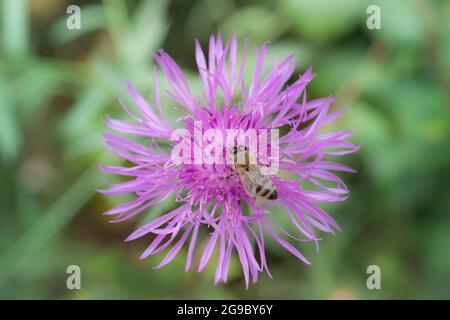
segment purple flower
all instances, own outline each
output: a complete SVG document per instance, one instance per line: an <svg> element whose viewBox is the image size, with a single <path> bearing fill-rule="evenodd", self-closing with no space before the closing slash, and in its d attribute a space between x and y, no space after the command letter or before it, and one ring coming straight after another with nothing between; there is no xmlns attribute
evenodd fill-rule
<svg viewBox="0 0 450 320"><path fill-rule="evenodd" d="M196 254L199 258L197 270L201 272L211 259L214 251L218 253L215 282L226 282L231 255L236 252L241 264L247 287L250 278L256 283L259 272L264 271L271 277L266 260L265 242L269 237L306 264L311 262L292 244L297 241L314 241L317 245L320 238L317 231L334 234L334 230L340 228L331 216L319 207L317 203L342 201L347 198L348 191L344 183L333 171L354 172L351 168L329 160L335 157L355 152L358 148L346 140L352 133L348 131L321 133L322 128L336 119L343 111L329 112L332 97L307 101L306 86L315 77L310 68L291 83L286 84L296 70L292 55L274 65L267 75L263 75L263 66L268 44L256 51L256 65L251 82L246 84L243 78L247 48L244 43L242 60L237 58L238 47L235 36L224 45L220 36L210 36L208 57L206 57L197 40L195 49L198 69L202 84L201 92L193 93L179 66L163 49L153 56L171 86L165 92L181 110L178 124L182 124L186 132L193 134L200 122L202 133L211 128L224 132L228 129L283 129L287 132L279 137L279 169L290 174L290 179L270 176L279 197L274 201L259 203L244 190L243 183L234 173L234 166L227 164L175 164L170 154L175 145L171 140L175 127L166 118L161 104L156 65L154 69L154 102L152 106L128 83L128 89L140 114L134 115L120 102L133 121L127 122L106 118L107 127L122 134L146 137L149 145L144 145L123 136L105 133L104 138L108 149L134 165L130 167L100 166L104 172L131 177L128 181L111 185L110 189L101 192L108 195L135 194L135 199L109 210L105 214L115 216L113 222L124 221L165 200L172 194L176 195L177 208L140 227L125 240L129 241L148 235L153 235L151 243L141 255L142 259L167 249L167 253L157 268L170 263L183 247L187 247L186 272L190 268L197 245L203 243ZM280 205L301 236L293 236L271 218L270 209L274 205ZM245 213L242 203L247 203L250 213ZM167 139L169 147L156 143ZM207 232L207 238L200 235L202 229Z"/></svg>

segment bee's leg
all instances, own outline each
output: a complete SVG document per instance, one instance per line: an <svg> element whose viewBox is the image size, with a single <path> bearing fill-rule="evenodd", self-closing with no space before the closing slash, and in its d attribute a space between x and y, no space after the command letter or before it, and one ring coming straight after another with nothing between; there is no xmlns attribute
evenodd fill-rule
<svg viewBox="0 0 450 320"><path fill-rule="evenodd" d="M232 172L230 173L225 176L224 175L224 179L227 179L231 177L231 176L235 176L238 174L236 172Z"/></svg>

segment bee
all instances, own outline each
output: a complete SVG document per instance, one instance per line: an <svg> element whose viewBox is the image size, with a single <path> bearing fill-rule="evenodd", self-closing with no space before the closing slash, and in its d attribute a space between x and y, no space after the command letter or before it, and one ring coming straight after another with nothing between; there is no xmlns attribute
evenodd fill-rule
<svg viewBox="0 0 450 320"><path fill-rule="evenodd" d="M249 196L254 197L258 196L270 200L275 200L279 197L277 191L272 181L267 175L263 175L260 168L256 163L255 159L246 146L236 146L231 151L231 162L235 171L238 175L244 189ZM238 162L240 153L244 156L244 162L240 163Z"/></svg>

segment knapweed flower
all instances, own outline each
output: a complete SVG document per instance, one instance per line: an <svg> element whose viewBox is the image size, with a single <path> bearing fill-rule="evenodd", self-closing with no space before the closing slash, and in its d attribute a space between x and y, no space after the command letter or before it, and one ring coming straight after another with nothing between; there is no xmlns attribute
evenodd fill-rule
<svg viewBox="0 0 450 320"><path fill-rule="evenodd" d="M115 215L114 222L119 222L132 218L175 194L178 207L140 227L128 237L127 241L151 235L151 242L140 258L168 251L157 268L167 265L183 248L187 248L186 272L194 261L198 262L197 271L203 270L215 252L217 258L215 282L226 282L231 257L236 253L241 265L246 284L257 281L259 272L265 271L271 277L266 259L265 241L274 241L306 264L310 261L293 245L298 241L312 241L317 244L320 239L318 232L332 233L340 228L333 218L317 205L320 203L342 201L348 197L348 191L343 181L333 171L353 172L351 168L332 161L334 157L356 152L357 147L346 140L352 133L348 131L322 133L321 129L336 119L343 111L328 112L333 99L329 97L307 101L306 87L315 76L309 68L292 81L296 66L291 55L275 65L265 75L263 69L268 43L256 52L256 64L250 82L243 81L248 47L244 44L242 58L238 59L238 44L235 36L224 44L220 36L210 36L208 56L203 52L198 40L195 45L195 57L202 86L199 92L193 92L180 68L163 49L153 56L170 85L164 92L174 103L169 107L177 107L181 115L176 123L169 123L163 110L169 108L161 104L157 67L154 67L154 101L151 105L129 84L128 89L140 114L135 115L120 102L133 121L122 121L106 118L107 127L123 135L104 133L106 146L133 166L100 166L104 172L130 177L126 182L112 184L111 188L102 192L107 195L134 194L135 199L107 211L106 215ZM280 129L277 149L272 149L273 139L267 145L271 151L268 163L276 162L280 171L289 173L289 179L273 175L268 176L276 191L272 201L259 201L249 193L236 171L236 167L228 162L207 162L197 161L195 152L183 147L206 149L202 143L209 139L207 132L214 132L216 141L223 141L230 130L271 132ZM270 206L280 205L282 214L286 214L300 235L294 235L274 220ZM213 153L215 159L226 158L230 151L223 142ZM148 141L145 145L122 135L145 137ZM174 161L173 152L182 148L182 162ZM184 138L184 145L178 144L180 137Z"/></svg>

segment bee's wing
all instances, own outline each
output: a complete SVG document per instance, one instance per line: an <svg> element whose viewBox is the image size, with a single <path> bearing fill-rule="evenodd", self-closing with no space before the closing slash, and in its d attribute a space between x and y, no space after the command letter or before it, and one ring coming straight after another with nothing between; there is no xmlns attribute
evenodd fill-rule
<svg viewBox="0 0 450 320"><path fill-rule="evenodd" d="M252 178L251 173L246 171L243 171L239 173L239 176L244 189L249 196L254 197L256 196L256 185Z"/></svg>

